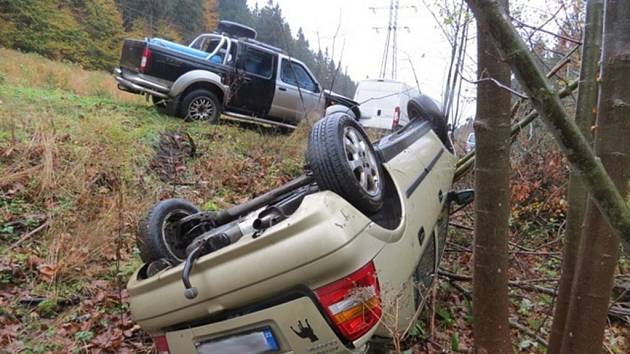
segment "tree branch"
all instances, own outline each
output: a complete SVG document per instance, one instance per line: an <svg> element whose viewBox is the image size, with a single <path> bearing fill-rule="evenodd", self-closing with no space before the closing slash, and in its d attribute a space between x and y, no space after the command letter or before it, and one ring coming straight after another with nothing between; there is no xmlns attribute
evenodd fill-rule
<svg viewBox="0 0 630 354"><path fill-rule="evenodd" d="M630 210L621 194L604 168L601 160L594 155L593 151L575 123L569 117L561 102L559 97L535 63L534 59L523 41L508 18L503 12L496 0L466 0L471 7L478 21L482 21L491 25L489 29L497 44L501 48L517 77L522 84L536 110L540 113L546 125L558 143L574 169L581 173L592 197L612 228L618 232L624 239L630 242Z"/></svg>

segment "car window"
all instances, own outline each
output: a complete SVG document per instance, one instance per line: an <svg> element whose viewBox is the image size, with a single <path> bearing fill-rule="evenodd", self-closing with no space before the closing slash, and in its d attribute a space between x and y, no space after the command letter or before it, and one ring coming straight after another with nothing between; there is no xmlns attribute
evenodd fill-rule
<svg viewBox="0 0 630 354"><path fill-rule="evenodd" d="M243 67L244 70L249 73L265 77L266 78L270 78L272 73L272 54L249 47L245 56Z"/></svg>
<svg viewBox="0 0 630 354"><path fill-rule="evenodd" d="M298 63L293 62L289 62L289 60L283 59L281 67L281 81L294 86L313 92L318 92L318 86L317 84L310 75L304 66Z"/></svg>

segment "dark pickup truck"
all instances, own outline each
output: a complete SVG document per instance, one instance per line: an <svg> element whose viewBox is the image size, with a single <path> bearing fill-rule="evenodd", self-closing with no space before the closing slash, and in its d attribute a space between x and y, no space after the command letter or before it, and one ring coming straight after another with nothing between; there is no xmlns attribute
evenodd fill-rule
<svg viewBox="0 0 630 354"><path fill-rule="evenodd" d="M168 114L190 120L204 120L215 123L221 117L275 125L291 129L308 116L321 117L326 107L335 104L351 108L357 118L361 117L356 102L323 89L306 65L290 56L282 50L255 40L256 32L251 28L227 21L220 21L219 32L199 35L188 47L158 38L140 40L125 40L122 51L119 68L115 69L115 76L120 90L150 96L155 104L162 107Z"/></svg>

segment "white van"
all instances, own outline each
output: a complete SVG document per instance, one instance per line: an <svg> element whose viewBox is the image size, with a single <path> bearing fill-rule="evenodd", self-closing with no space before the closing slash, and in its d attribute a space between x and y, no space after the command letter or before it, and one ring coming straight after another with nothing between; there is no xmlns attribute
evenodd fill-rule
<svg viewBox="0 0 630 354"><path fill-rule="evenodd" d="M419 90L403 82L391 80L377 79L365 80L359 82L355 93L354 100L360 104L361 118L359 122L365 127L384 129L395 129L399 126L403 126L407 124L409 120L406 107L409 100L414 97L420 95Z"/></svg>

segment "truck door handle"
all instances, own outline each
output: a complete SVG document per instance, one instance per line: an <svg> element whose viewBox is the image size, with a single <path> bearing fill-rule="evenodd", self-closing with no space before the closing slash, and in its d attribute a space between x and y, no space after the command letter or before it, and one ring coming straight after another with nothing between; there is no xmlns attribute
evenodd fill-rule
<svg viewBox="0 0 630 354"><path fill-rule="evenodd" d="M282 91L286 91L288 90L284 87L279 87L279 90Z"/></svg>

